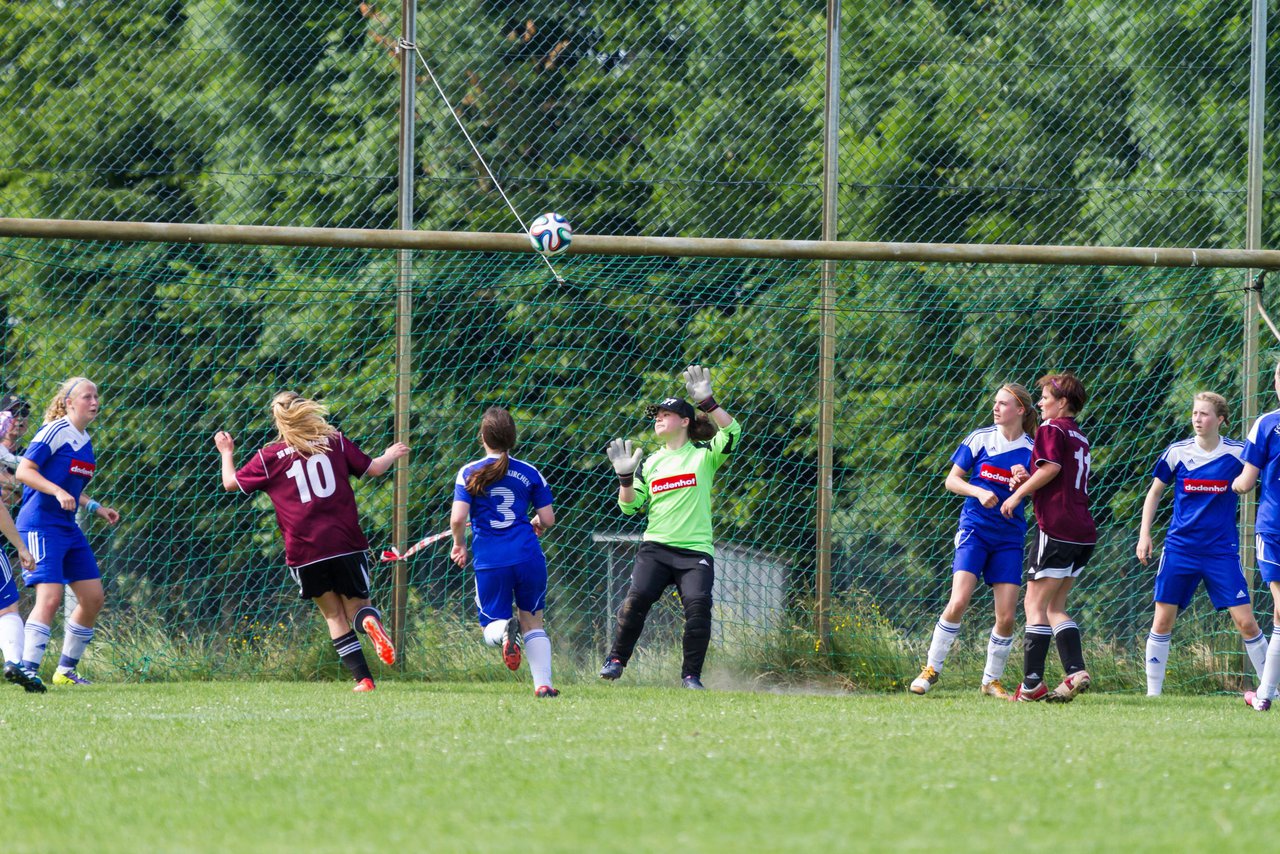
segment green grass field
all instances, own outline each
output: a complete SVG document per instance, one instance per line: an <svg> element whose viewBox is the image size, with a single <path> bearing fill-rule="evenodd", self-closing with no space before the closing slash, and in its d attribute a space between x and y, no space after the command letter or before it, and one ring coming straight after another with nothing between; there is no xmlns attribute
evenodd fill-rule
<svg viewBox="0 0 1280 854"><path fill-rule="evenodd" d="M706 692L596 684L569 685L560 699L536 701L525 686L387 683L372 695L354 695L341 683L203 683L95 686L30 696L8 686L0 695L1 838L7 851L473 851L990 850L1006 845L1073 850L1191 850L1260 843L1268 837L1279 785L1269 771L1280 719L1250 711L1234 698L1085 695L1070 706L1010 705L953 690L919 698L903 694L864 696Z"/></svg>

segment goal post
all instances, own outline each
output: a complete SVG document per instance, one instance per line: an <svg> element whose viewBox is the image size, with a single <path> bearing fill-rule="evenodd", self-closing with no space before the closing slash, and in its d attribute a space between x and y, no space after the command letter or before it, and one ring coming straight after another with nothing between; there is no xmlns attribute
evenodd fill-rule
<svg viewBox="0 0 1280 854"><path fill-rule="evenodd" d="M128 511L117 531L90 530L109 582L104 651L120 674L298 675L328 668L311 613L290 598L273 520L261 502L239 501L218 491L209 435L220 427L236 430L241 453L271 438L265 402L281 387L323 396L343 429L375 453L391 440L397 377L411 382L412 490L392 496L389 483L357 486L364 522L375 548L388 545L394 511L405 512L412 540L443 528L456 469L476 456L475 431L484 405L508 405L521 429L519 454L541 467L552 483L561 524L546 541L553 582L546 616L560 655L581 664L598 657L605 569L600 542L626 543L640 529L617 512L602 448L615 435L655 446L642 415L645 403L683 390L677 373L692 360L712 367L718 396L744 425L743 446L716 482L716 536L771 569L735 580L734 598L785 600L784 613L745 621L723 602L712 666L787 680L833 675L857 686L895 688L917 666L950 584L950 559L959 501L942 488L951 453L968 432L989 422L990 394L1007 379L1029 385L1049 370L1075 370L1090 392L1081 421L1096 445L1095 506L1102 530L1098 555L1080 586L1077 617L1114 686L1140 678L1140 638L1149 620L1151 572L1132 557L1142 497L1159 450L1186 435L1192 394L1219 390L1237 407L1256 365L1244 365L1240 328L1248 297L1239 270L1280 267L1280 252L1172 248L1003 246L576 236L571 252L554 260L565 281L554 281L521 235L0 219L4 380L41 411L58 380L75 372L100 381L105 411L93 429L103 463L94 488ZM440 550L425 550L407 563L406 673L432 677L490 673L470 613L469 577ZM1181 620L1169 685L1221 690L1244 672L1239 645L1204 601ZM834 329L830 511L818 518L820 341L824 322ZM396 254L414 249L412 365L396 359ZM979 597L966 620L956 670L970 669L989 625L989 599ZM830 600L817 599L817 526L831 529ZM819 286L824 262L834 271L834 299L824 308ZM814 617L827 614L831 643L823 645ZM379 573L377 594L390 602L389 574ZM769 591L749 589L753 577L768 578ZM310 650L308 659L285 656L288 647Z"/></svg>

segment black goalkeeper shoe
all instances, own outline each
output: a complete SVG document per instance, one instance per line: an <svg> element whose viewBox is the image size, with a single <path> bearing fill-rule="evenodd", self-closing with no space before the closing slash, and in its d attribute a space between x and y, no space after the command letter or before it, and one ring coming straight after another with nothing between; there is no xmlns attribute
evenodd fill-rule
<svg viewBox="0 0 1280 854"><path fill-rule="evenodd" d="M699 690L707 690L701 682L698 676L687 675L682 678L682 687L686 689Z"/></svg>
<svg viewBox="0 0 1280 854"><path fill-rule="evenodd" d="M599 677L606 680L617 680L622 675L625 665L617 658L607 658L599 673Z"/></svg>

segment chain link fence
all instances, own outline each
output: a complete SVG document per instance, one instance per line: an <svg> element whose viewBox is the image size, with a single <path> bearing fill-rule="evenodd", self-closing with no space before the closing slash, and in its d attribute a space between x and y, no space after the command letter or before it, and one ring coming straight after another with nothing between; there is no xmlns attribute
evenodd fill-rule
<svg viewBox="0 0 1280 854"><path fill-rule="evenodd" d="M838 234L846 240L1229 246L1244 241L1250 4L1244 0L1167 3L1109 0L1038 4L944 0L876 0L843 4L838 102ZM56 3L14 2L0 8L0 207L8 216L389 228L396 220L400 6L390 0L334 3L300 0L253 4L198 0L60 0ZM820 236L826 23L822 4L799 2L517 2L468 0L455 4L419 4L417 48L523 217L554 208L590 233L801 239ZM419 62L414 220L420 228L513 232L517 225Z"/></svg>
<svg viewBox="0 0 1280 854"><path fill-rule="evenodd" d="M508 405L521 428L518 455L538 465L553 485L560 524L545 540L551 571L548 623L562 674L588 671L605 651L641 524L617 512L615 481L601 451L617 435L656 448L644 405L682 389L677 372L694 360L713 367L718 397L745 426L740 450L716 481L717 595L711 677L721 685L837 680L847 686L894 689L914 674L949 588L951 545L961 501L942 488L951 453L970 431L989 422L993 390L1070 364L1084 379L1091 397L1080 421L1094 443L1093 501L1102 543L1074 600L1096 678L1108 689L1139 685L1153 574L1133 556L1140 509L1155 458L1168 443L1188 436L1191 396L1207 387L1240 401L1240 313L1245 295L1236 270L839 263L831 643L820 650L814 620L819 262L569 255L561 264L566 283L551 282L535 256L436 252L417 256L410 507L413 538L445 529L456 469L480 453L474 438L485 406ZM0 275L18 284L5 301L3 359L37 414L65 376L85 374L100 384L105 409L92 428L100 462L92 493L122 511L120 526L87 525L107 578L108 604L91 671L130 678L324 675L337 670L312 606L295 599L269 503L221 491L212 433L227 428L237 435L240 459L272 438L268 400L284 387L323 398L345 432L375 454L391 441L394 386L395 260L391 252L158 244L98 244L7 239L0 244ZM511 678L474 624L470 574L448 562L446 543L411 559L404 653L410 675L429 678ZM1209 690L1235 686L1244 664L1235 632L1201 600L1179 623L1170 686ZM657 609L629 676L675 679L679 615L672 603ZM376 549L389 544L393 492L385 481L357 485L364 525ZM985 594L978 598L948 673L976 680L990 611ZM390 563L376 573L376 597L389 603Z"/></svg>

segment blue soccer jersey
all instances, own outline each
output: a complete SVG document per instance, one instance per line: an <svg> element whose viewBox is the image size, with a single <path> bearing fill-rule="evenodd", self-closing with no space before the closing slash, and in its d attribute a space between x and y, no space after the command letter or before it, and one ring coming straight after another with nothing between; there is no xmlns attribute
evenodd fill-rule
<svg viewBox="0 0 1280 854"><path fill-rule="evenodd" d="M25 458L37 466L41 475L70 494L78 502L80 495L94 474L96 462L89 435L75 428L65 417L46 424L36 433L24 454ZM56 497L25 486L20 510L16 521L19 528L24 530L75 526L75 510L63 510Z"/></svg>
<svg viewBox="0 0 1280 854"><path fill-rule="evenodd" d="M1231 490L1231 483L1243 468L1242 456L1245 446L1243 442L1222 438L1215 449L1205 451L1192 438L1172 444L1158 457L1152 476L1166 485L1174 484L1173 516L1165 540L1165 548L1207 556L1231 556L1237 554L1239 545L1236 518L1239 497Z"/></svg>
<svg viewBox="0 0 1280 854"><path fill-rule="evenodd" d="M1280 410L1274 410L1259 417L1251 427L1242 455L1243 461L1260 469L1258 485L1259 493L1255 529L1258 534L1280 535Z"/></svg>
<svg viewBox="0 0 1280 854"><path fill-rule="evenodd" d="M541 546L529 518L530 510L552 505L552 490L536 467L510 456L507 473L489 488L484 496L473 496L466 490L465 481L476 469L493 463L498 457L486 457L466 464L459 470L455 483L454 500L470 504L470 513L475 570L509 566L542 558Z"/></svg>
<svg viewBox="0 0 1280 854"><path fill-rule="evenodd" d="M1024 539L1027 525L1022 507L1017 510L1012 518L1007 519L1000 513L1000 505L1012 495L1012 467L1019 465L1030 468L1033 444L1032 438L1024 433L1014 440L1006 439L995 425L972 432L961 444L951 458L952 463L969 472L969 483L991 491L998 497L998 503L993 508L985 508L975 497L966 498L961 511L959 525L961 529L970 528L979 530L990 543L1021 543Z"/></svg>

